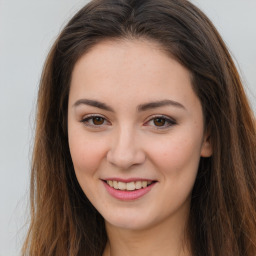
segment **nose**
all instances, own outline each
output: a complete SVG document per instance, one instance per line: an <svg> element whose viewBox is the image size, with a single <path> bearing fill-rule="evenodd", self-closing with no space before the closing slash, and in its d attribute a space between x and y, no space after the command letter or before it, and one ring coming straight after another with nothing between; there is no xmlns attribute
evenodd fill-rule
<svg viewBox="0 0 256 256"><path fill-rule="evenodd" d="M145 153L142 148L142 146L138 138L133 130L127 127L123 128L118 130L120 131L114 133L109 150L107 154L107 158L108 162L117 167L123 170L129 169L132 166L142 164L145 160L146 158Z"/></svg>

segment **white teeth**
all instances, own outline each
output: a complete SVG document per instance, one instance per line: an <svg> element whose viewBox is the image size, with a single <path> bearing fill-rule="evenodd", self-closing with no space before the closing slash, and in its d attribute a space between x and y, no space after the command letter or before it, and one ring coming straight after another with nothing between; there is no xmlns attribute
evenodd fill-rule
<svg viewBox="0 0 256 256"><path fill-rule="evenodd" d="M135 189L141 189L142 188L142 184L141 181L136 181L135 187L137 188Z"/></svg>
<svg viewBox="0 0 256 256"><path fill-rule="evenodd" d="M128 183L116 181L114 180L107 180L107 184L111 187L116 188L114 189L124 190L133 191L137 189L145 188L149 185L152 184L152 181L144 181L128 182Z"/></svg>
<svg viewBox="0 0 256 256"><path fill-rule="evenodd" d="M147 181L142 181L142 186L143 188L147 187Z"/></svg>
<svg viewBox="0 0 256 256"><path fill-rule="evenodd" d="M113 187L116 189L118 189L118 182L117 181L113 181Z"/></svg>
<svg viewBox="0 0 256 256"><path fill-rule="evenodd" d="M122 190L126 190L126 183L122 182L118 182L118 189Z"/></svg>
<svg viewBox="0 0 256 256"><path fill-rule="evenodd" d="M128 183L127 184L127 190L131 190L129 191L134 190L135 190L135 183L134 182L130 182Z"/></svg>

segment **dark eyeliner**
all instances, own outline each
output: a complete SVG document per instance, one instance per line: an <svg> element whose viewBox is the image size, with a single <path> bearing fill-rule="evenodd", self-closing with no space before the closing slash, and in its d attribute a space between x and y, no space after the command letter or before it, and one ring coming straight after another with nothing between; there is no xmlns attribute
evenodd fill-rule
<svg viewBox="0 0 256 256"><path fill-rule="evenodd" d="M154 129L162 130L167 129L170 127L171 127L177 124L176 120L174 120L174 119L164 115L156 115L152 117L145 123L149 123L151 121L155 121L153 120L158 118L160 119L164 119L167 124L163 126L153 126Z"/></svg>
<svg viewBox="0 0 256 256"><path fill-rule="evenodd" d="M84 124L85 126L94 128L98 129L96 128L100 128L105 124L99 125L90 124L88 121L94 118L98 117L103 118L105 122L108 122L105 117L102 116L97 114L93 114L86 116L87 117L81 119L80 122Z"/></svg>

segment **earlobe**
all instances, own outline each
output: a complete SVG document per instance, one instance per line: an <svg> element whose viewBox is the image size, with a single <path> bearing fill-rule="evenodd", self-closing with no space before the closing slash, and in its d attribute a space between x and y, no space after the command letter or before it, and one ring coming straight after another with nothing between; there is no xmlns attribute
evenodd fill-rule
<svg viewBox="0 0 256 256"><path fill-rule="evenodd" d="M211 141L210 136L211 135L207 134L204 139L201 150L201 157L210 157L212 154L212 145Z"/></svg>

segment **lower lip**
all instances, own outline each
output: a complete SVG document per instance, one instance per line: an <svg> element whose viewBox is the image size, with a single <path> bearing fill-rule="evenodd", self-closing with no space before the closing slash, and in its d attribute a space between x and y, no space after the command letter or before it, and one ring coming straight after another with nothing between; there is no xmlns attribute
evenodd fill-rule
<svg viewBox="0 0 256 256"><path fill-rule="evenodd" d="M138 199L142 197L149 192L156 183L157 182L154 182L145 188L140 189L132 191L122 190L118 190L111 187L105 182L103 182L104 185L106 189L109 193L112 196L117 199L125 201L129 201Z"/></svg>

